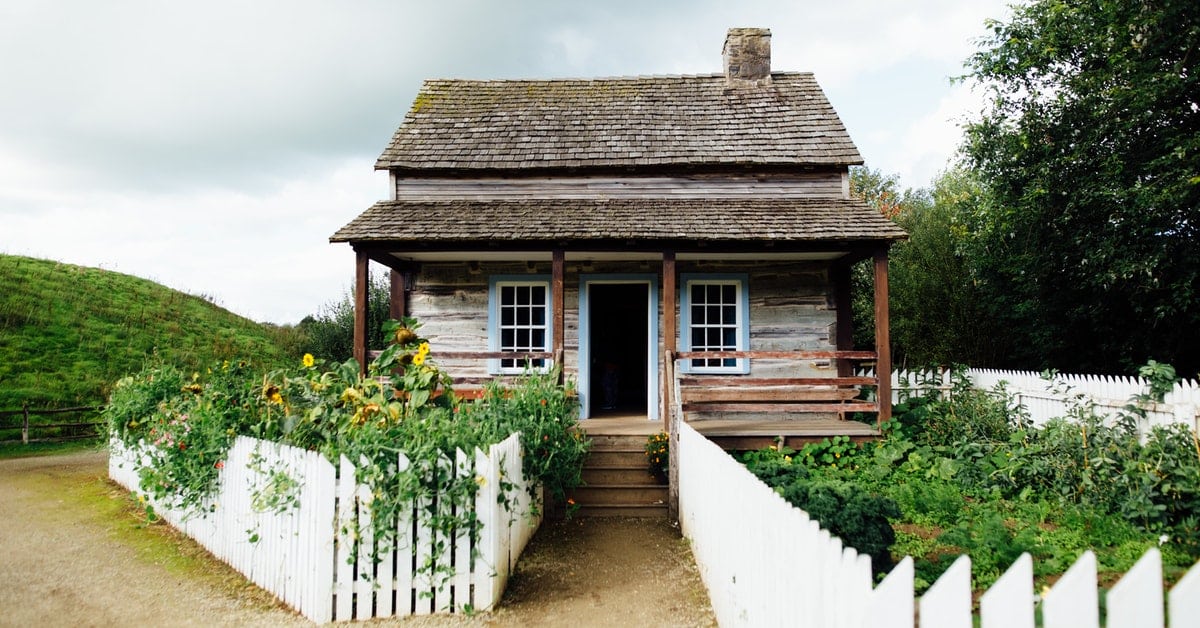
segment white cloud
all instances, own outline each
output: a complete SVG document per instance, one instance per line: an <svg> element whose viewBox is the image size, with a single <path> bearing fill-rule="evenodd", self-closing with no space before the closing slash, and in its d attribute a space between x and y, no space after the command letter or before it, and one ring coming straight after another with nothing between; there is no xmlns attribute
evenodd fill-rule
<svg viewBox="0 0 1200 628"><path fill-rule="evenodd" d="M213 1L187 4L140 0L0 3L0 59L0 103L0 250L125 271L214 298L232 310L262 320L293 322L343 293L354 264L348 247L327 244L331 233L387 192L372 163L405 114L423 77L502 78L720 72L724 29L734 26L765 26L773 31L773 67L782 70L815 71L870 165L901 175L905 185L925 184L952 153L959 135L949 120L968 100L963 87L947 88L945 77L958 73L985 19L1005 13L1002 1L916 0L904 3L850 0L835 3L791 0L564 3L553 0L500 3L466 0L412 3L371 0L331 3L314 0Z"/></svg>

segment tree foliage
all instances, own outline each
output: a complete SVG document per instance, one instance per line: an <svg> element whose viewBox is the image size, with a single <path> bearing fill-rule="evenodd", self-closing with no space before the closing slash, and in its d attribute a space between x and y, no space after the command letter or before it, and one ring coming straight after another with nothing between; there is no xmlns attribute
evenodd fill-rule
<svg viewBox="0 0 1200 628"><path fill-rule="evenodd" d="M892 341L896 363L917 366L955 363L986 364L994 361L992 336L998 331L981 310L977 291L971 222L988 202L981 186L969 170L957 167L938 176L931 191L926 189L898 191L898 178L860 167L852 172L852 192L908 231L910 239L893 245L889 257L889 276ZM853 275L855 345L861 348L873 347L873 312L872 271L869 260L855 267Z"/></svg>
<svg viewBox="0 0 1200 628"><path fill-rule="evenodd" d="M315 315L307 316L297 326L306 339L305 350L318 358L336 362L343 362L353 356L354 304L354 291L353 286L340 300L329 302ZM371 273L368 277L368 305L367 328L370 336L369 347L382 348L389 342L383 331L383 324L389 319L390 297L390 282L388 272L380 274Z"/></svg>
<svg viewBox="0 0 1200 628"><path fill-rule="evenodd" d="M1200 14L1192 0L1041 0L1015 9L1011 21L990 24L991 33L968 62L969 76L987 89L992 102L980 119L968 125L963 151L995 202L976 214L971 228L979 299L988 319L1000 324L994 365L1123 373L1152 357L1177 364L1185 374L1200 368L1200 174L1200 89L1197 72Z"/></svg>

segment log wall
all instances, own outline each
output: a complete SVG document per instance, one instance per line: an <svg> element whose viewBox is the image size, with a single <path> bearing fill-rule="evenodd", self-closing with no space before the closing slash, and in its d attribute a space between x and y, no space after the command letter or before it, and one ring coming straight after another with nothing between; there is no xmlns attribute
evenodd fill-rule
<svg viewBox="0 0 1200 628"><path fill-rule="evenodd" d="M848 198L844 183L844 170L790 174L702 175L651 177L531 177L509 178L394 178L394 198L407 200L541 198L613 198L628 197L651 198L660 197L687 198L742 197L749 195L767 195L777 198Z"/></svg>
<svg viewBox="0 0 1200 628"><path fill-rule="evenodd" d="M763 263L679 261L678 273L745 273L749 276L750 350L792 351L836 348L836 316L829 262L815 261ZM409 312L424 324L420 333L430 339L436 361L454 377L487 377L487 365L481 361L455 362L438 358L436 351L488 351L488 278L494 275L550 275L550 262L483 262L423 263L409 297ZM613 262L588 262L586 268L578 262L568 262L565 269L565 371L568 376L577 376L579 340L579 284L581 274L658 274L661 281L661 264L656 262ZM836 374L836 367L824 361L800 365L762 360L751 363L751 377L810 377ZM664 329L660 294L658 329Z"/></svg>

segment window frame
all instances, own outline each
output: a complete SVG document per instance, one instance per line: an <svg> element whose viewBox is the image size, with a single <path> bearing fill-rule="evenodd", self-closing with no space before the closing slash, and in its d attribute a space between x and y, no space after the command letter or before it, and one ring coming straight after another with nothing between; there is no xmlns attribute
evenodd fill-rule
<svg viewBox="0 0 1200 628"><path fill-rule="evenodd" d="M736 351L749 350L750 339L749 276L743 273L687 273L680 276L680 332L679 345L682 351L692 351L692 312L691 289L694 284L713 285L727 285L731 284L735 286L737 322ZM695 366L692 359L683 361L681 365L683 373L711 374L748 374L750 370L750 360L746 358L736 358L733 365L711 366Z"/></svg>
<svg viewBox="0 0 1200 628"><path fill-rule="evenodd" d="M495 275L489 277L488 292L488 345L491 352L502 352L501 338L504 327L501 323L501 299L502 289L506 287L516 287L533 286L543 288L545 292L544 315L544 339L542 351L549 352L553 336L553 321L551 287L551 276L543 274L529 275ZM506 367L502 365L502 359L488 359L488 374L493 375L519 375L526 372L525 365ZM541 367L534 367L533 372L547 372L553 367L553 360L545 358Z"/></svg>

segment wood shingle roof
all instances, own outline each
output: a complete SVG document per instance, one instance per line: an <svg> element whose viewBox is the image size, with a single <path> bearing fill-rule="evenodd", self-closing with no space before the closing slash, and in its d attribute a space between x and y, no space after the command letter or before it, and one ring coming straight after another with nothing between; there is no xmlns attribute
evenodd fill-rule
<svg viewBox="0 0 1200 628"><path fill-rule="evenodd" d="M718 201L692 198L534 199L478 200L403 200L378 202L332 236L331 242L381 242L427 244L458 242L515 242L660 241L810 243L844 241L888 241L906 238L905 232L861 201L846 199L791 199L748 197Z"/></svg>
<svg viewBox="0 0 1200 628"><path fill-rule="evenodd" d="M376 169L392 169L414 175L431 171L512 171L518 169L630 169L652 167L841 167L864 163L832 106L810 73L773 73L770 84L751 88L729 88L723 75L536 80L428 80L424 84L405 119L376 163Z"/></svg>

